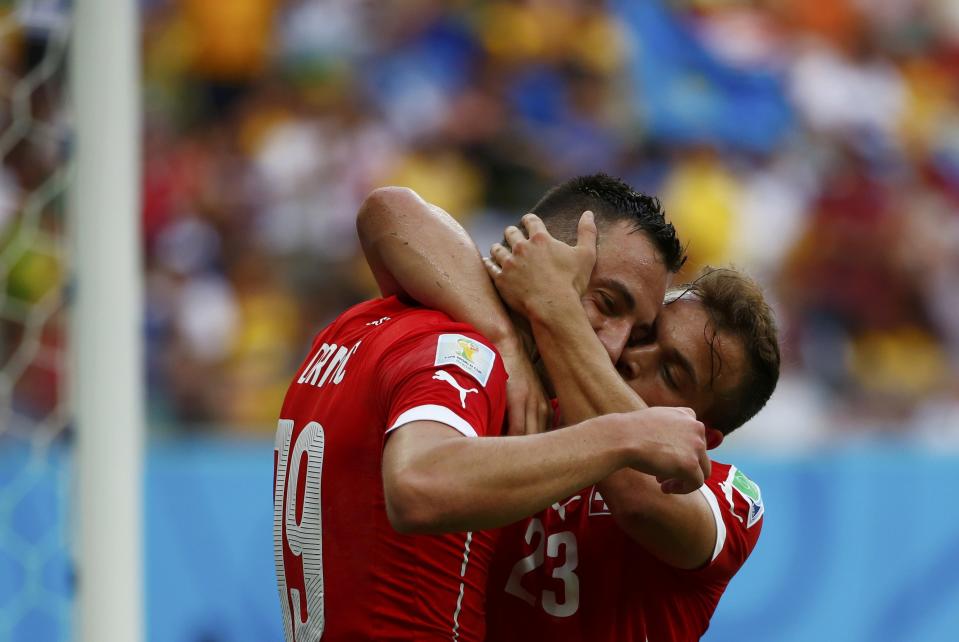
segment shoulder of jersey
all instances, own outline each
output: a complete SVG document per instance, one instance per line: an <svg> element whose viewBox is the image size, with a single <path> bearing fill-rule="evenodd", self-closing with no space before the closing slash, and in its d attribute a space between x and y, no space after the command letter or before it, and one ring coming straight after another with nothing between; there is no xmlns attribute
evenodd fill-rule
<svg viewBox="0 0 959 642"><path fill-rule="evenodd" d="M764 515L764 506L760 486L736 466L713 461L710 481L717 483L733 512L748 529L755 525ZM737 510L737 503L745 507L745 515Z"/></svg>
<svg viewBox="0 0 959 642"><path fill-rule="evenodd" d="M366 306L362 309L354 308L357 312L354 316L355 321L365 320L365 326L380 329L391 336L406 335L410 336L449 333L466 333L479 334L471 325L455 321L445 313L440 311L406 304L393 297L367 302L374 305Z"/></svg>
<svg viewBox="0 0 959 642"><path fill-rule="evenodd" d="M389 297L385 299L377 299L365 302L351 308L344 316L356 323L362 322L367 326L372 328L393 329L397 331L423 331L428 332L432 326L440 325L469 327L462 324L456 323L446 314L439 311L407 304L394 297Z"/></svg>
<svg viewBox="0 0 959 642"><path fill-rule="evenodd" d="M337 323L343 328L351 328L353 332L360 331L367 333L374 331L378 334L387 333L391 335L411 333L428 329L430 325L444 321L451 324L449 317L438 311L408 305L395 297L388 297L366 301L356 305L346 311L337 319Z"/></svg>
<svg viewBox="0 0 959 642"><path fill-rule="evenodd" d="M445 313L435 310L407 305L395 298L389 298L371 302L367 305L357 306L352 323L355 333L358 323L363 322L362 331L368 336L372 333L379 335L378 339L393 345L398 341L413 340L426 336L435 335L436 339L434 366L456 366L478 381L481 385L486 386L497 362L498 354L491 342L482 339L477 331L469 325L454 321Z"/></svg>

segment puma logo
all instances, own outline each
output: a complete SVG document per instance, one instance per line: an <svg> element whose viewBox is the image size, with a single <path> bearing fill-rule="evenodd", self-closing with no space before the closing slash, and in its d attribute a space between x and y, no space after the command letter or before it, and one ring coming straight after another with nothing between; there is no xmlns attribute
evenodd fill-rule
<svg viewBox="0 0 959 642"><path fill-rule="evenodd" d="M557 511L561 519L561 520L565 521L566 513L566 508L574 502L582 499L580 495L577 495L570 498L561 504L559 502L552 504L552 508Z"/></svg>
<svg viewBox="0 0 959 642"><path fill-rule="evenodd" d="M439 370L434 374L433 379L443 381L449 384L458 390L462 407L466 409L466 398L469 393L478 393L477 388L463 389L458 383L447 371Z"/></svg>

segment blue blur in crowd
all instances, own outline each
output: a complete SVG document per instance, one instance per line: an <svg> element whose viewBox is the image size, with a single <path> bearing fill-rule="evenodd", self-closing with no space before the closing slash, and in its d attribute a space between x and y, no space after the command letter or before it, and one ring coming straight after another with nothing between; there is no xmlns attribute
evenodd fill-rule
<svg viewBox="0 0 959 642"><path fill-rule="evenodd" d="M793 115L785 97L783 81L769 73L734 69L719 62L685 26L680 15L663 7L659 0L639 2L619 0L614 5L615 10L636 35L639 44L632 53L630 69L635 85L636 96L632 103L638 111L650 137L662 143L686 144L693 143L712 144L768 153L781 143L793 125Z"/></svg>
<svg viewBox="0 0 959 642"><path fill-rule="evenodd" d="M443 94L449 94L463 89L470 77L470 67L477 53L477 46L472 37L461 24L454 20L448 19L433 25L417 39L392 51L391 55L366 68L362 81L376 104L387 112L394 103L405 101L409 94L416 94L410 89L415 87L433 88Z"/></svg>

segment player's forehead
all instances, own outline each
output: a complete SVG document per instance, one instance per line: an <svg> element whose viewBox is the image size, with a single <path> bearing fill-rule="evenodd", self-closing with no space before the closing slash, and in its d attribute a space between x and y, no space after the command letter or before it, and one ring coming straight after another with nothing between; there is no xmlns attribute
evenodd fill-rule
<svg viewBox="0 0 959 642"><path fill-rule="evenodd" d="M693 372L697 384L695 388L701 403L710 403L716 394L735 387L741 379L745 366L745 349L740 339L726 332L716 333L708 311L704 305L694 297L686 296L665 305L657 321L656 338L665 359L684 360Z"/></svg>

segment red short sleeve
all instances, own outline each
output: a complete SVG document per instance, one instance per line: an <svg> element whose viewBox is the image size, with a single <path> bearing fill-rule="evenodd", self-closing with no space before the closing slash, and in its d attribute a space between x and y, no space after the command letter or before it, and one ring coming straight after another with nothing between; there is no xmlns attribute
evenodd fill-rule
<svg viewBox="0 0 959 642"><path fill-rule="evenodd" d="M759 487L734 466L723 466L719 475L714 474L709 478L701 489L709 504L717 523L717 539L712 562L706 569L730 577L743 565L757 543L761 531L764 508Z"/></svg>
<svg viewBox="0 0 959 642"><path fill-rule="evenodd" d="M506 403L505 386L507 377L500 356L487 340L475 333L462 332L437 332L423 335L404 342L392 351L382 373L382 383L387 395L387 433L411 422L424 420L435 421L449 426L468 437L499 435L502 431Z"/></svg>

